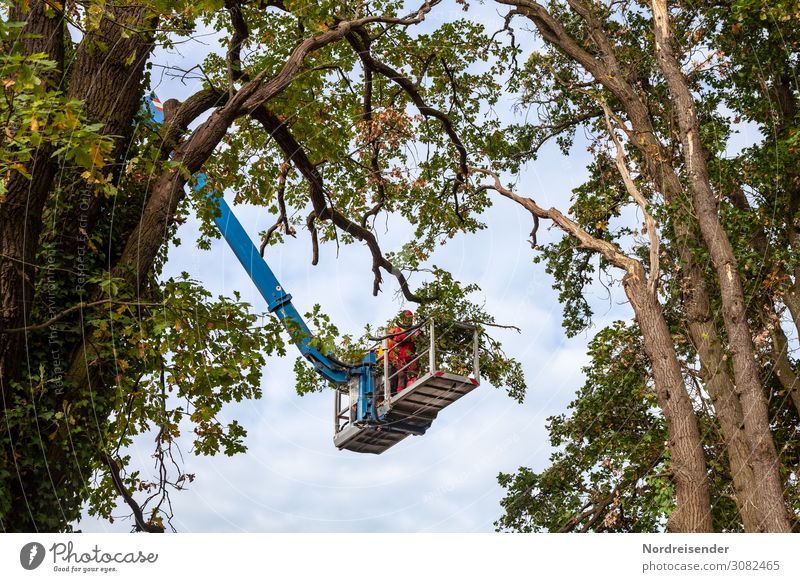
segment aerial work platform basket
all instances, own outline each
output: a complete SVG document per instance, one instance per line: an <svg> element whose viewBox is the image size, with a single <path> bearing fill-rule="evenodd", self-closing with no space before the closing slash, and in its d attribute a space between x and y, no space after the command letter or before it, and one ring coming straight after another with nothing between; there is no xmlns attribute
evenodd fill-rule
<svg viewBox="0 0 800 582"><path fill-rule="evenodd" d="M427 324L409 332L407 342L412 342L418 349L412 360L397 370L391 363L391 353L397 346L390 347L386 338L382 342L381 359L375 367L372 391L360 394L357 382L350 383L348 391L335 390L335 408L334 443L337 448L362 453L380 454L408 436L424 434L442 410L480 385L479 354L479 332L475 324L453 323L438 332L432 319ZM359 407L366 413L359 414Z"/></svg>

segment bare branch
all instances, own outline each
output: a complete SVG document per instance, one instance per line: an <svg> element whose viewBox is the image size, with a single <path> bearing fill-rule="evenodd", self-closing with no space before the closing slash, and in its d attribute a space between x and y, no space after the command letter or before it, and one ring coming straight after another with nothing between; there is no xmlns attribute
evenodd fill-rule
<svg viewBox="0 0 800 582"><path fill-rule="evenodd" d="M611 112L607 104L601 100L600 104L603 109L607 129L616 149L616 164L626 189L643 212L648 237L650 241L650 273L648 287L651 293L655 295L657 291L660 270L659 261L659 248L660 242L657 229L657 224L649 211L649 204L636 185L629 172L623 149L611 120Z"/></svg>
<svg viewBox="0 0 800 582"><path fill-rule="evenodd" d="M145 520L141 506L135 501L130 493L125 486L120 473L120 468L116 461L106 452L101 452L101 457L108 467L112 480L117 491L123 498L132 511L134 516L137 530L152 533L164 533L164 527L152 523Z"/></svg>
<svg viewBox="0 0 800 582"><path fill-rule="evenodd" d="M626 255L614 244L591 235L578 224L567 217L555 208L545 209L541 207L532 199L520 196L502 185L498 174L487 169L471 167L470 172L483 174L494 178L494 185L486 187L495 190L504 196L516 202L528 210L536 217L549 219L565 232L579 241L581 247L599 253L615 266L624 270L632 276L639 277L641 273L642 267L638 260Z"/></svg>
<svg viewBox="0 0 800 582"><path fill-rule="evenodd" d="M285 233L290 236L295 237L294 229L290 226L286 209L285 196L285 190L287 177L290 166L289 161L287 158L281 165L278 180L277 199L279 210L279 215L275 223L269 228L259 249L260 255L264 256L265 249L269 242L273 233L281 226Z"/></svg>

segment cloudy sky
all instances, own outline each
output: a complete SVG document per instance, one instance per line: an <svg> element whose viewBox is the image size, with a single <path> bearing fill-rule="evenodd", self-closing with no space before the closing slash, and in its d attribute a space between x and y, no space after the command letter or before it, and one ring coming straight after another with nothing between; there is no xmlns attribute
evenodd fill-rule
<svg viewBox="0 0 800 582"><path fill-rule="evenodd" d="M482 290L479 297L499 322L520 326L522 333L499 331L507 352L522 361L528 385L527 399L520 405L492 386L484 385L441 413L425 437L411 437L379 456L342 452L333 447L332 395L328 393L297 397L291 368L296 354L270 359L264 372L263 399L225 408L225 419L237 418L248 430L248 453L234 457L199 458L192 455L188 438L180 444L186 458L186 471L198 475L190 490L174 494L175 526L181 532L463 532L492 531L501 511L497 474L525 466L544 469L550 452L545 425L547 417L564 412L581 382L588 335L566 339L561 327L561 310L549 275L532 262L533 254L527 241L531 226L528 212L500 197L484 218L488 228L478 234L458 237L440 251L432 262L448 269L462 282L476 282ZM334 248L323 248L318 267L310 266L310 239L301 235L281 247L271 247L267 260L302 313L318 302L343 333L360 334L366 323L381 325L400 308L393 279L387 279L382 295L373 298L370 252L361 244L343 247L337 259ZM215 294L231 294L235 289L261 313L267 307L225 243L218 240L207 253L194 247L198 225L189 220L178 234L185 244L171 251L165 275L187 271ZM552 147L546 148L538 161L527 168L518 183L518 193L536 198L540 205L568 209L571 189L583 182L588 155L580 139L568 158ZM156 54L160 64L199 63L207 51L216 49L217 38L208 35L203 41L179 45L178 52ZM619 293L610 298L599 284L593 302L597 315L595 331L615 318L631 316ZM233 208L253 239L275 220L263 209ZM155 88L161 99L186 97L199 87L159 78L154 71ZM152 469L152 440L144 438L133 451L133 464L144 473ZM129 520L118 520L113 524L86 518L77 526L84 531L129 531ZM503 26L494 7L475 5L467 16L481 19L491 31ZM379 234L384 251L397 249L409 232L397 227ZM559 235L543 224L539 242L553 240ZM433 22L456 13L449 9L434 15ZM533 36L521 32L517 38L531 44Z"/></svg>

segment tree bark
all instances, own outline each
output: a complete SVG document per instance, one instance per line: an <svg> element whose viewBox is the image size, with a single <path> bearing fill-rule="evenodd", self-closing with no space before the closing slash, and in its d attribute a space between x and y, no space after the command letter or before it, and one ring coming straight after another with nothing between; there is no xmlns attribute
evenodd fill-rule
<svg viewBox="0 0 800 582"><path fill-rule="evenodd" d="M34 298L37 255L42 228L42 216L54 177L58 169L58 160L52 157L56 148L44 140L26 166L31 178L12 171L6 182L6 199L0 203L0 334L0 416L5 419L7 407L14 407L18 398L26 396L16 394L11 381L18 380L28 369L25 333L7 333L6 330L27 326ZM63 82L65 32L63 10L51 2L34 0L28 4L14 1L9 10L9 20L25 22L20 39L16 43L24 55L43 53L56 64L56 69L42 76L49 89L60 90ZM19 486L23 478L16 456L18 452L15 446L18 430L3 423L3 448L0 452L0 465L12 474L0 483L1 487L11 490L12 503L19 507L20 524L3 524L3 528L31 530L23 507L28 507L25 491ZM20 382L26 391L29 385ZM40 482L47 483L46 477Z"/></svg>
<svg viewBox="0 0 800 582"><path fill-rule="evenodd" d="M786 335L778 322L771 332L772 342L772 353L774 361L774 370L782 386L783 386L791 400L800 418L800 381L795 370L790 361L788 355L789 343Z"/></svg>
<svg viewBox="0 0 800 582"><path fill-rule="evenodd" d="M758 531L759 515L755 505L759 482L749 463L750 450L743 431L743 413L728 370L727 358L711 314L708 293L703 277L698 274L685 282L684 303L686 309L689 335L699 357L701 377L711 399L726 447L735 494L735 499L745 531ZM689 256L684 271L698 269Z"/></svg>
<svg viewBox="0 0 800 582"><path fill-rule="evenodd" d="M153 36L157 20L145 4L131 3L123 5L110 4L106 6L106 14L97 29L90 32L82 39L76 51L74 62L70 69L67 93L68 97L82 101L84 113L91 123L103 123L102 134L112 138L114 144L108 158L113 162L108 168L116 181L124 166L124 151L131 139L134 117L142 106L144 68L153 46ZM64 185L58 193L59 201L47 235L49 240L57 241L57 249L66 256L74 256L79 243L92 233L99 217L102 197L93 186L80 179L78 171L65 176L59 182Z"/></svg>
<svg viewBox="0 0 800 582"><path fill-rule="evenodd" d="M637 272L626 274L623 285L636 315L636 319L642 332L644 347L652 366L657 396L667 424L669 439L669 448L672 454L672 471L677 501L677 509L669 518L668 527L671 532L713 532L706 464L700 434L691 400L687 392L671 334L658 301L648 290L644 280L644 270Z"/></svg>
<svg viewBox="0 0 800 582"><path fill-rule="evenodd" d="M800 382L789 358L789 343L781 323L777 308L769 294L765 292L765 297L757 303L765 310L753 314L769 332L771 339L771 350L773 370L790 398L800 417ZM762 264L770 260L770 246L768 237L764 229L759 227L755 231L750 242L760 256ZM752 212L750 204L741 188L736 188L730 193L729 198L734 206L739 210L746 212ZM796 317L792 307L797 307L794 300L784 296L783 301L788 307L793 319ZM789 242L794 249L792 238L793 226L789 223ZM791 280L791 275L785 271L785 276ZM790 210L790 216L795 215Z"/></svg>
<svg viewBox="0 0 800 582"><path fill-rule="evenodd" d="M22 368L23 356L24 334L7 334L3 330L24 326L33 300L36 256L42 227L42 213L59 162L52 157L55 148L44 141L28 164L30 179L15 171L7 178L5 199L0 205L0 390L8 390L7 381L16 377ZM12 2L9 15L10 21L25 21L22 36L17 42L25 55L44 53L57 64L56 70L42 79L55 90L61 86L64 63L64 14L44 0L33 0L27 10L23 10L24 2Z"/></svg>

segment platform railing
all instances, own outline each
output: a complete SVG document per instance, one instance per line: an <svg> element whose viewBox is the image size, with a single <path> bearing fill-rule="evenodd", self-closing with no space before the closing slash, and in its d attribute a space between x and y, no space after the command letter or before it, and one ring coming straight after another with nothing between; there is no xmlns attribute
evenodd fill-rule
<svg viewBox="0 0 800 582"><path fill-rule="evenodd" d="M456 375L474 379L480 384L480 332L478 326L472 323L452 322L447 325L447 329L438 335L452 334L457 330L462 330L467 333L471 333L471 345L468 344L468 338L464 337L464 344L462 349L447 349L439 347L434 351L436 359L432 364L432 369L452 373ZM449 343L445 342L445 345L453 346L456 342L451 339ZM432 342L434 341L432 334Z"/></svg>
<svg viewBox="0 0 800 582"><path fill-rule="evenodd" d="M480 380L480 339L478 326L470 323L454 322L437 328L435 320L431 318L426 324L413 330L401 341L390 348L388 338L382 339L383 367L383 399L387 402L393 397L391 387L393 382L408 378L408 371L412 370L417 379L427 372L443 371L474 378L478 384ZM417 353L412 359L393 371L390 363L392 350L400 349L416 337L424 340L424 331L427 326L427 350ZM455 329L459 329L472 332L471 346L463 350L449 350L439 347L438 340ZM456 360L460 362L458 369L449 369L448 361ZM401 392L403 387L398 386L396 392ZM424 343L417 340L418 345Z"/></svg>
<svg viewBox="0 0 800 582"><path fill-rule="evenodd" d="M440 323L438 327L432 318L405 333L402 340L389 346L391 335L380 339L380 354L378 361L382 381L375 381L376 397L382 399L381 403L390 403L394 395L392 391L392 383L408 379L408 371L413 371L416 379L428 372L444 371L471 378L480 384L480 336L478 326L470 323L452 322L445 324ZM357 387L351 383L347 394L340 390L334 390L334 412L335 434L355 422L354 405L359 397ZM414 354L413 358L397 369L392 364L392 354L404 347L408 347L409 343L416 348L426 344L426 349ZM457 350L444 348L448 335L459 330L472 333L471 344ZM396 392L400 392L405 386L398 386Z"/></svg>
<svg viewBox="0 0 800 582"><path fill-rule="evenodd" d="M357 389L355 385L355 381L351 381L348 385L347 397L345 400L345 393L339 389L334 390L334 433L337 434L346 427L355 423L355 413L353 405L357 400Z"/></svg>

